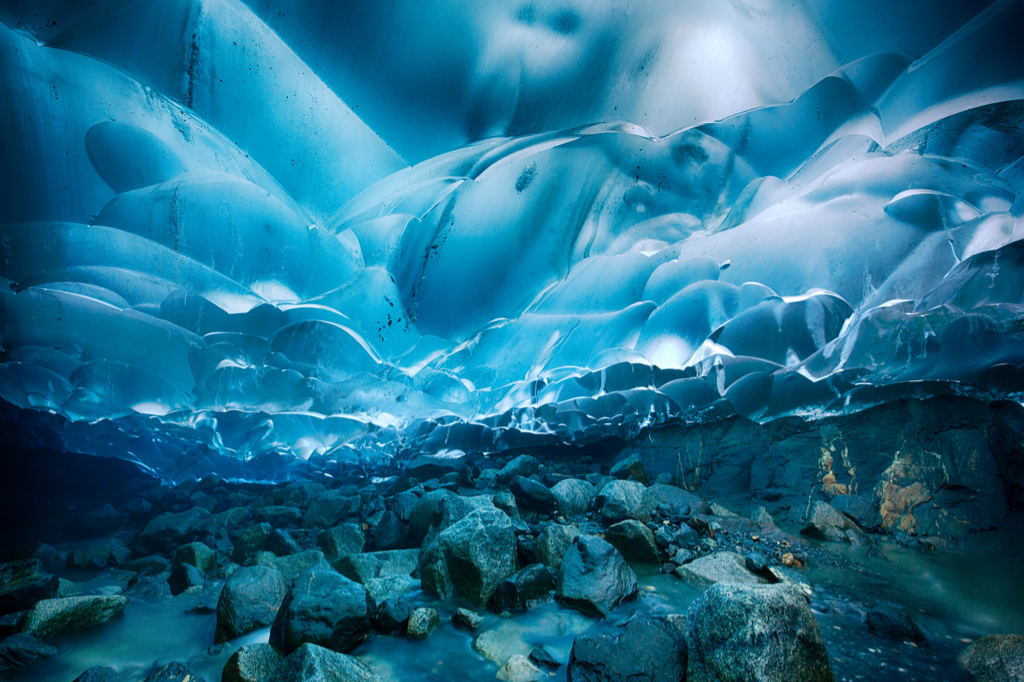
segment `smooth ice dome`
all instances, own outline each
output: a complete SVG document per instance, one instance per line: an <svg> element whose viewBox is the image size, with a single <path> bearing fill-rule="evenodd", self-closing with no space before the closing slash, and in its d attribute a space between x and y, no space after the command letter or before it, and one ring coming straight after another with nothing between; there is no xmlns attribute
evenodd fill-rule
<svg viewBox="0 0 1024 682"><path fill-rule="evenodd" d="M722 2L475 3L338 3L303 0L289 13L268 0L104 0L86 5L55 1L0 5L0 164L0 397L23 445L58 442L68 449L132 457L170 479L218 471L247 478L285 477L303 460L403 458L419 452L472 451L628 437L648 425L673 419L697 422L737 413L757 420L855 410L902 397L952 393L1018 400L1024 387L1024 126L1024 1L793 4L762 0Z"/></svg>

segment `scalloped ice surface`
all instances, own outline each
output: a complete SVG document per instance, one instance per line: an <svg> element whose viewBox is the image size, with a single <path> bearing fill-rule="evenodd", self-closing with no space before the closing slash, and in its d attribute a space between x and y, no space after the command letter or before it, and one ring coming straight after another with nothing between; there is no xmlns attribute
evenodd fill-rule
<svg viewBox="0 0 1024 682"><path fill-rule="evenodd" d="M647 426L673 419L700 422L735 413L754 419L835 414L909 396L950 393L1019 400L1024 390L1024 94L1024 1L815 3L739 0L728 3L510 3L492 0L427 13L411 0L354 7L320 0L300 0L285 14L270 0L105 0L86 4L51 1L0 6L0 162L8 171L0 187L0 413L14 442L132 459L173 480L213 472L245 478L283 479L338 461L393 462L417 453L474 452L630 438Z"/></svg>

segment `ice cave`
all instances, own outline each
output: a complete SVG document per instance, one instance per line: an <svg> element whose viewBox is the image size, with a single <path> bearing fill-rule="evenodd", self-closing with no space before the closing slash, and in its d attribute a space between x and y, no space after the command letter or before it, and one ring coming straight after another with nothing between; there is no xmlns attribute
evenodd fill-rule
<svg viewBox="0 0 1024 682"><path fill-rule="evenodd" d="M0 578L0 680L48 682L424 682L428 680L614 682L1024 681L1024 0L75 0L0 0Z"/></svg>

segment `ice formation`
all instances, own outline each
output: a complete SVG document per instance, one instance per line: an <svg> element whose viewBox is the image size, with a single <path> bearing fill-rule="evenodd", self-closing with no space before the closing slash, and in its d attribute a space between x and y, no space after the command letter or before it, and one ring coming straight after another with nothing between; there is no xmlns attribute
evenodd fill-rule
<svg viewBox="0 0 1024 682"><path fill-rule="evenodd" d="M11 439L134 459L171 478L207 473L271 478L330 461L623 439L660 420L702 421L736 413L758 420L853 410L910 395L952 393L1019 398L1024 379L1024 2L887 3L631 2L474 3L473 14L461 3L337 3L302 0L286 11L270 0L106 0L84 3L0 2L0 162L6 170L0 190L0 396Z"/></svg>

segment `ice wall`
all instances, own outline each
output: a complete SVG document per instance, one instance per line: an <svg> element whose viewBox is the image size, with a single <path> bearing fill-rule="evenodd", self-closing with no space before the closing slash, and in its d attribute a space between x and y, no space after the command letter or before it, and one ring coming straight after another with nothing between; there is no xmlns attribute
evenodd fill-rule
<svg viewBox="0 0 1024 682"><path fill-rule="evenodd" d="M470 13L462 3L350 3L205 0L30 2L0 1L0 162L7 171L0 190L0 394L11 439L137 459L170 477L220 471L253 478L284 475L293 462L407 456L418 451L481 450L628 437L647 424L672 419L699 421L736 413L763 420L789 414L823 415L903 397L951 392L1017 399L1024 388L1024 257L1021 252L1024 175L1024 0L983 3L782 3L740 0L724 3L479 3Z"/></svg>

